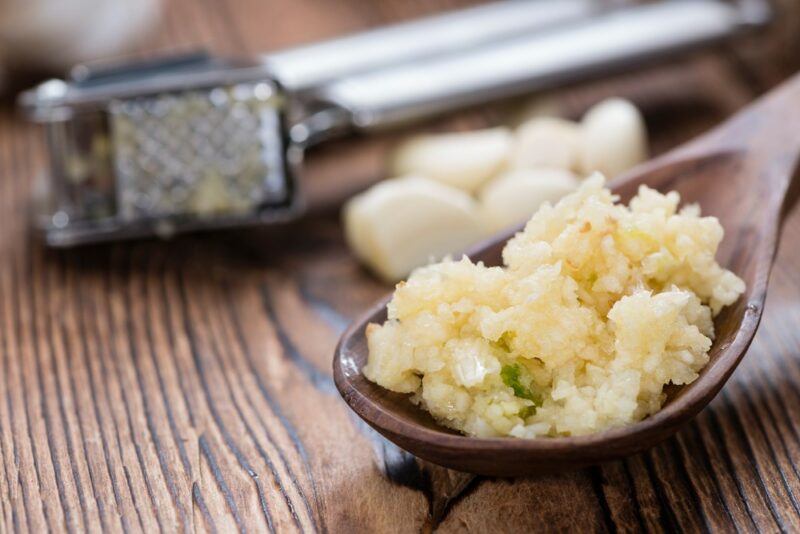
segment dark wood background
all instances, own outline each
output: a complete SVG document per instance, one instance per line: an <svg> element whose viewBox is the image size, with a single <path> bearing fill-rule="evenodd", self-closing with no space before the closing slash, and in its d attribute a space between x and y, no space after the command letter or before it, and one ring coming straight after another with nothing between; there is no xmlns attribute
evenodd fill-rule
<svg viewBox="0 0 800 534"><path fill-rule="evenodd" d="M36 131L18 120L8 104L0 112L0 531L326 531L333 532L641 531L800 531L800 209L789 214L762 326L748 355L720 396L676 437L642 455L581 471L531 479L503 480L460 474L421 462L384 441L352 415L333 388L329 362L338 336L350 320L387 289L359 268L345 248L335 212L322 212L296 225L272 230L192 236L169 243L140 242L60 252L45 251L29 231L29 190L43 163L43 144ZM602 96L621 94L635 99L645 111L656 154L710 127L800 67L800 10L795 0L783 0L778 21L768 33L675 63L560 92L555 97L565 113L574 115ZM449 8L466 2L386 0L170 0L163 25L146 49L180 48L200 44L225 53L262 51ZM376 174L387 138L358 144L362 153L341 142L311 156L309 179L316 191L330 192ZM509 107L467 113L449 125L465 127L508 119Z"/></svg>

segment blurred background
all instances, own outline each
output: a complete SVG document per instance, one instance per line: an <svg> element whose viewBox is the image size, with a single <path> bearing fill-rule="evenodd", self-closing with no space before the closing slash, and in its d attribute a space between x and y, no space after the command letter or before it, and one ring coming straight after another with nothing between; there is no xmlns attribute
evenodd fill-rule
<svg viewBox="0 0 800 534"><path fill-rule="evenodd" d="M9 131L31 131L19 119L13 103L17 92L51 76L63 77L72 65L87 61L144 58L159 54L203 49L227 57L248 57L392 23L406 21L476 4L465 0L403 1L317 0L0 0L0 84L5 104L0 120ZM633 103L645 119L649 155L656 155L708 129L800 68L800 3L795 0L772 0L774 15L767 27L688 55L677 55L672 60L605 76L601 71L597 79L485 105L395 131L326 142L310 151L302 175L314 221L325 221L339 231L338 209L347 198L378 180L394 176L389 164L394 148L412 133L465 131L497 126L514 129L531 117L545 114L578 121L590 107L608 98L621 97ZM46 164L40 140L32 140L33 170ZM31 181L19 176L18 198L29 197ZM599 6L626 6L626 2L597 0ZM744 6L754 2L743 0L731 3Z"/></svg>
<svg viewBox="0 0 800 534"><path fill-rule="evenodd" d="M195 507L201 494L222 525L234 528L239 517L226 512L226 500L234 499L246 522L268 527L259 514L262 483L278 526L290 524L295 513L313 530L313 516L326 515L351 530L358 521L379 531L403 525L426 525L429 505L436 524L450 509L451 531L502 529L510 531L540 528L543 521L556 530L591 530L601 518L597 487L624 505L622 518L635 518L640 501L647 521L669 528L674 519L704 530L704 514L767 531L794 524L791 503L795 481L797 422L791 403L797 392L798 277L796 247L781 247L760 335L723 394L689 431L645 456L593 472L512 484L501 480L462 484L454 473L431 473L354 423L350 410L339 400L330 376L333 349L346 326L386 293L389 286L362 267L347 245L341 218L341 202L370 183L391 176L386 167L390 153L410 135L502 127L511 130L542 111L578 121L591 106L616 96L632 101L645 121L650 155L657 155L711 128L800 69L800 0L773 0L773 22L760 31L673 60L468 110L400 130L330 141L308 152L303 178L315 211L292 223L271 228L187 234L168 242L150 239L58 250L44 248L31 225L31 199L36 179L47 166L47 147L40 128L22 119L15 103L16 92L52 76L63 76L71 62L205 48L230 57L257 54L471 5L457 0L0 0L0 50L4 91L0 104L0 294L3 348L0 366L0 428L11 504L3 504L7 526L28 516L33 531L46 528L45 513L57 526L64 506L74 531L102 529L99 517L114 495L108 473L122 482L122 520L143 517L145 530ZM276 443L287 455L307 496L319 487L320 501L285 503L273 486L262 448L272 456ZM800 240L800 211L795 209L785 221L784 246ZM694 488L714 488L703 504L690 503ZM177 451L186 444L193 467L186 473ZM60 505L56 489L60 475L68 482ZM312 464L304 464L292 424ZM171 476L179 483L179 496L169 494ZM135 491L124 487L130 465ZM93 504L95 480L104 500ZM282 457L273 455L285 480Z"/></svg>
<svg viewBox="0 0 800 534"><path fill-rule="evenodd" d="M73 64L85 61L125 57L146 57L157 53L203 49L227 56L248 56L322 40L390 23L405 21L482 3L468 0L430 0L425 2L341 0L0 0L0 84L8 101L14 92L48 76L63 76ZM582 92L630 93L639 100L651 100L647 107L649 118L656 121L673 106L682 105L716 108L733 105L734 100L745 101L753 91L762 92L797 69L800 64L800 3L795 0L768 0L776 13L768 29L753 36L701 53L655 72L637 72L594 85ZM562 91L559 95L564 107L576 115L584 105L579 93ZM687 113L687 121L703 113L715 113L713 109L695 109L695 113ZM625 4L617 0L596 0L599 5ZM658 130L655 149L659 150L661 135L671 135ZM695 131L682 129L689 137Z"/></svg>

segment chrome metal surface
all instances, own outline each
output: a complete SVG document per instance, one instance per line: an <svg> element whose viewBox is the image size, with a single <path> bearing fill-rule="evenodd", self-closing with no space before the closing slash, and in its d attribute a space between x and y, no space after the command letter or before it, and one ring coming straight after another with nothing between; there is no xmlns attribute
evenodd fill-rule
<svg viewBox="0 0 800 534"><path fill-rule="evenodd" d="M109 110L114 166L117 178L117 213L121 220L174 216L249 213L262 206L279 204L286 201L289 191L283 164L283 146L279 113L274 102L274 85L262 82L184 93L178 96L166 94L112 102Z"/></svg>
<svg viewBox="0 0 800 534"><path fill-rule="evenodd" d="M545 30L551 31L563 24L593 15L614 3L607 0L505 0L379 28L326 41L275 52L264 56L263 60L269 71L289 92L300 93L315 89L349 75L448 54L459 53L499 40Z"/></svg>
<svg viewBox="0 0 800 534"><path fill-rule="evenodd" d="M353 124L363 129L393 125L501 98L513 96L639 65L722 40L767 21L766 3L749 1L738 5L718 0L673 0L605 12L598 16L563 25L557 31L532 34L492 44L470 52L399 65L345 78L325 86L317 92L317 98L331 106L349 110Z"/></svg>

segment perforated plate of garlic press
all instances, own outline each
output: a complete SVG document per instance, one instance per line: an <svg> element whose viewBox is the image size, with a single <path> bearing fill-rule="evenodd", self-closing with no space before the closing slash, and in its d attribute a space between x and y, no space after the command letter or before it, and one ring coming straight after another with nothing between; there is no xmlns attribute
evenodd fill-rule
<svg viewBox="0 0 800 534"><path fill-rule="evenodd" d="M456 109L631 67L719 41L768 22L769 13L763 1L673 0L642 5L586 0L508 0L275 53L245 61L226 61L198 53L120 65L77 66L68 80L50 80L21 95L20 103L30 119L43 124L50 158L44 187L36 201L35 223L50 246L64 247L85 243L155 235L163 237L194 230L266 224L298 218L305 210L300 177L303 151L309 145L352 130L367 130L400 124Z"/></svg>

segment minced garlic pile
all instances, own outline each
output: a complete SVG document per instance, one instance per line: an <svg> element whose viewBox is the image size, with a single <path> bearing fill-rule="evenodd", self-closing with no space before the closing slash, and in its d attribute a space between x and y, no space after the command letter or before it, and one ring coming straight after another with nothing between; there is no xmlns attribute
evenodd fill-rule
<svg viewBox="0 0 800 534"><path fill-rule="evenodd" d="M716 217L701 217L698 206L687 206L678 212L679 196L674 192L664 195L643 186L628 207L617 204L598 174L587 179L578 190L553 206L545 204L503 250L504 267L488 267L465 258L455 262L449 260L415 270L407 282L399 284L388 307L389 319L385 324L368 326L369 359L363 374L386 389L406 393L444 425L474 436L510 436L523 437L581 435L635 422L659 410L664 400L663 385L691 383L705 364L714 334L712 316L736 300L744 290L743 281L717 264L715 254L724 232Z"/></svg>

